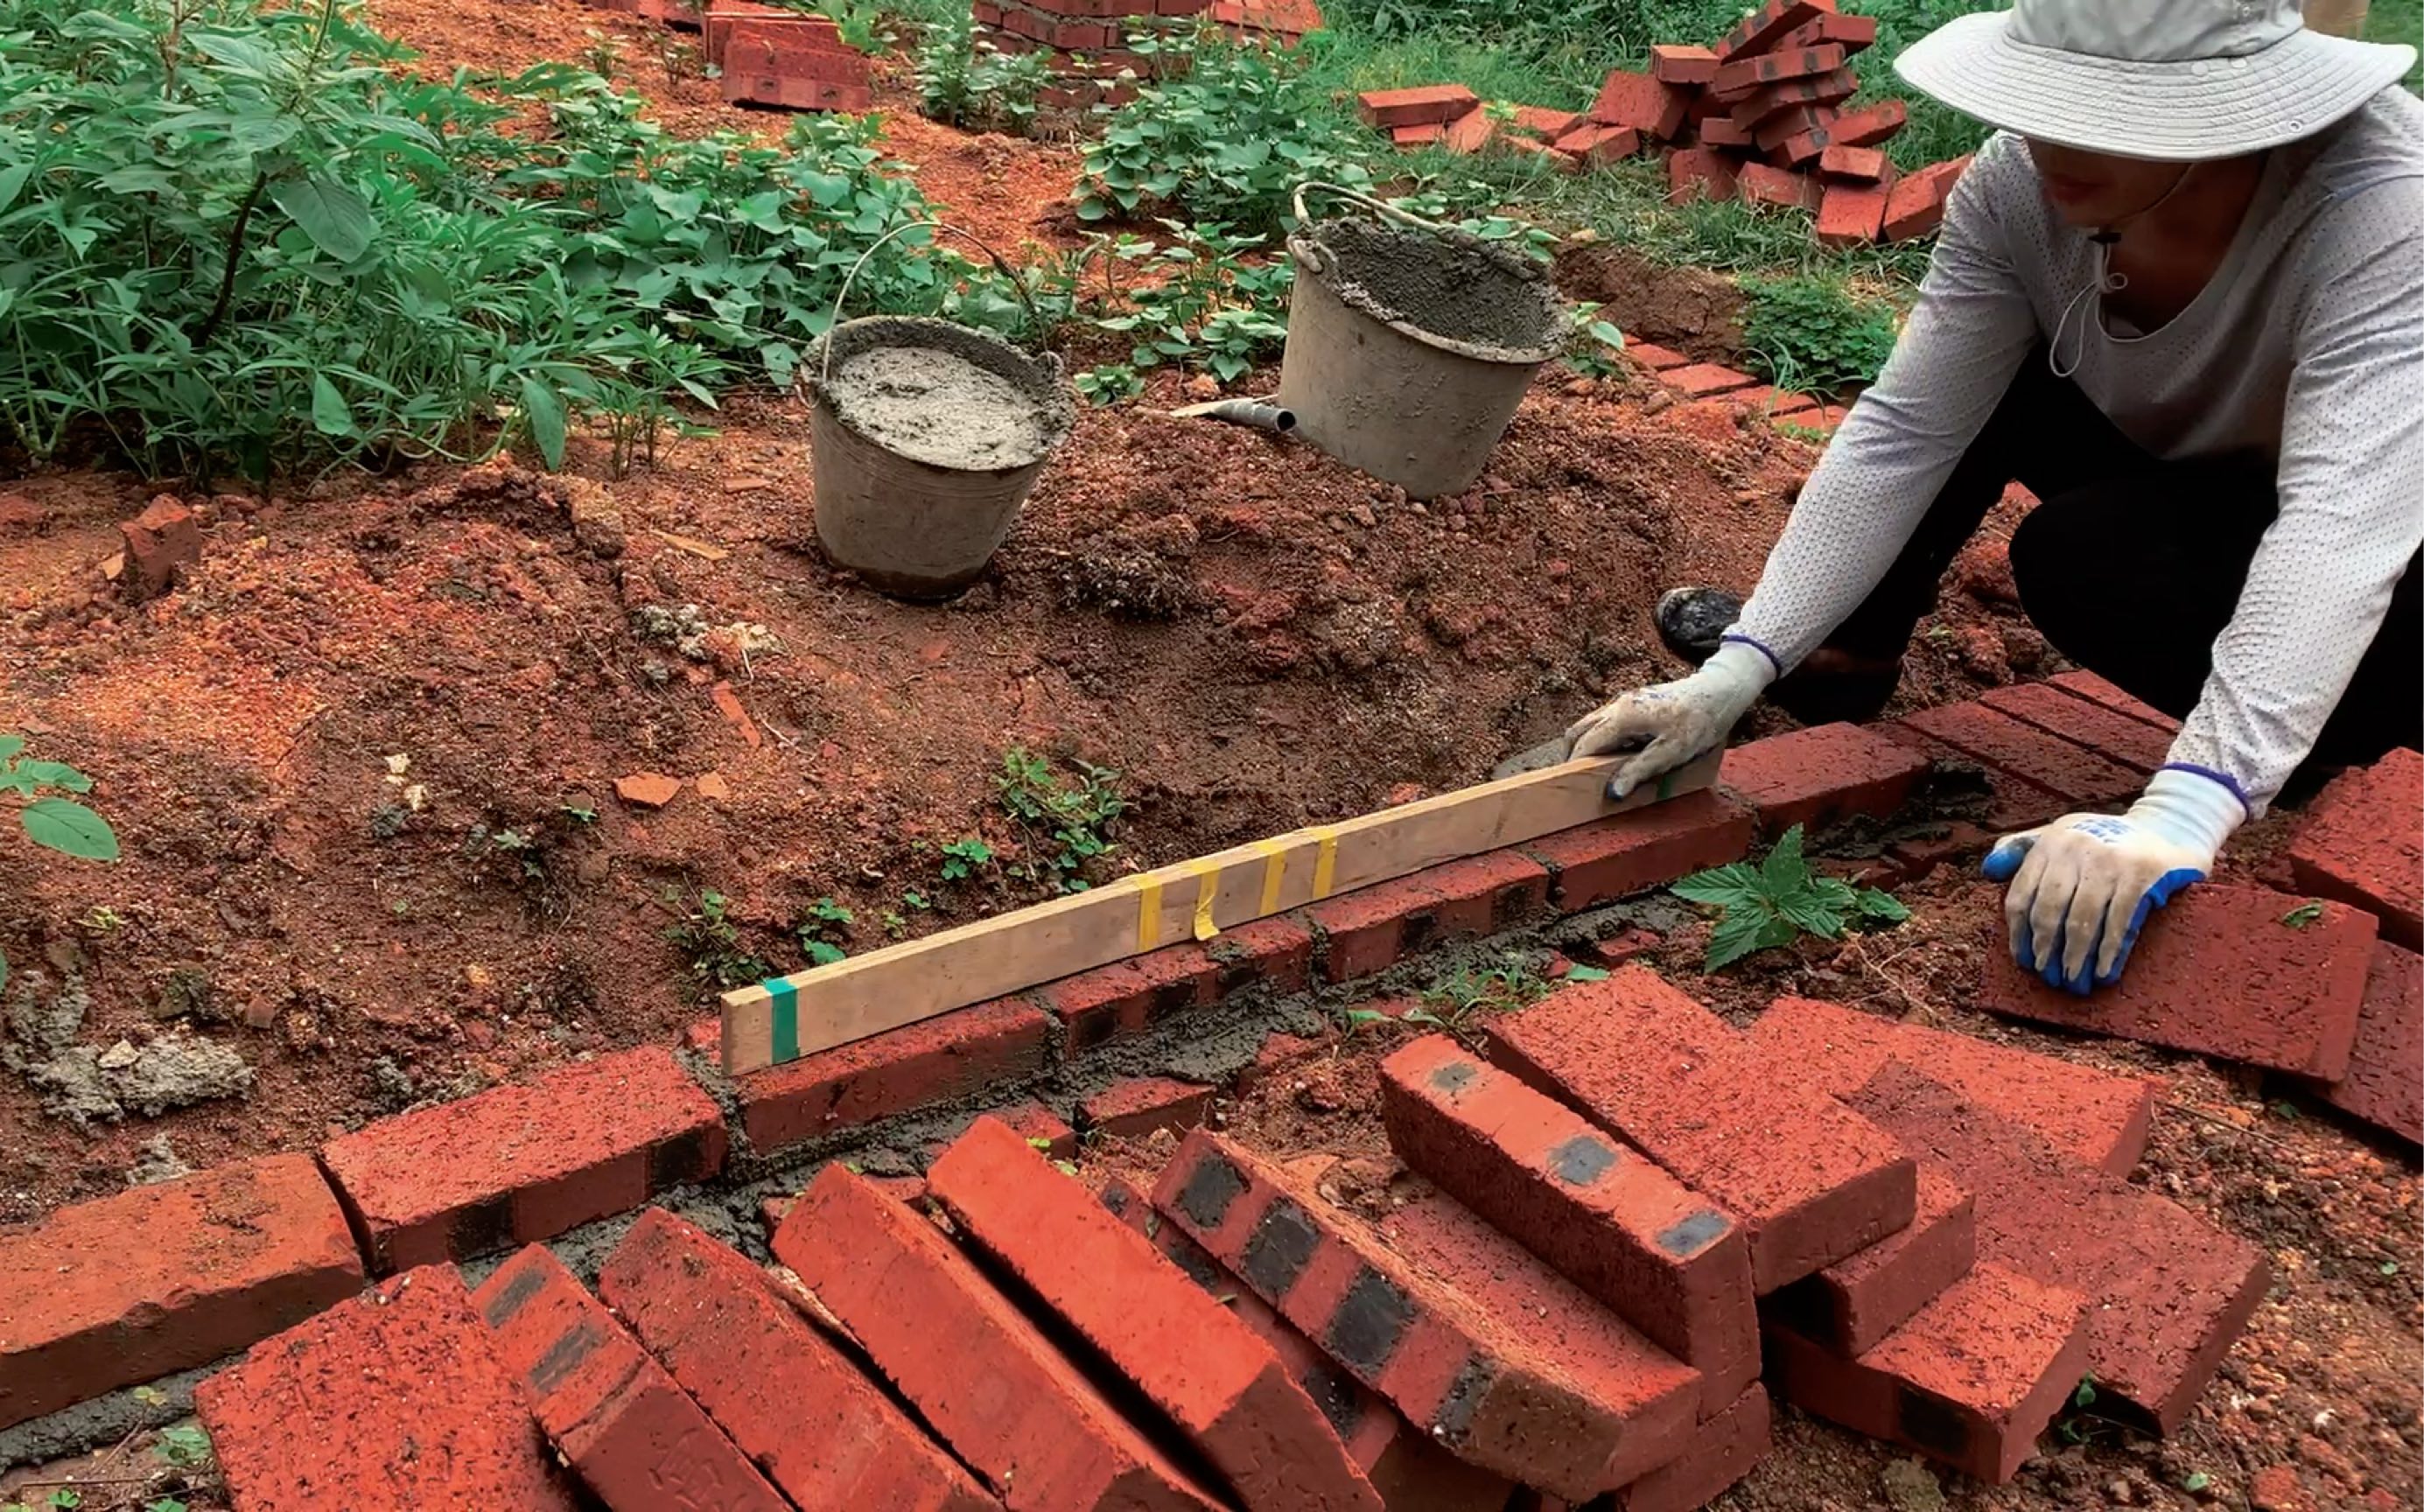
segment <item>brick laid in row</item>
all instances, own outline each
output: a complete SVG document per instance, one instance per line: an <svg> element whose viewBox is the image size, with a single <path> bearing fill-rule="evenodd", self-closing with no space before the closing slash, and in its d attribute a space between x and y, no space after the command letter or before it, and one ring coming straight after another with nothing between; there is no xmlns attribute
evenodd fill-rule
<svg viewBox="0 0 2424 1512"><path fill-rule="evenodd" d="M2371 767L2338 776L2320 796L2288 852L2300 887L2371 912L2381 920L2381 937L2410 950L2424 950L2424 754L2401 748L2391 752Z"/></svg>
<svg viewBox="0 0 2424 1512"><path fill-rule="evenodd" d="M1003 998L959 1010L742 1076L736 1083L743 1131L761 1154L834 1132L975 1092L996 1083L1024 1079L1042 1071L1055 1026L1045 1012L1022 998Z"/></svg>
<svg viewBox="0 0 2424 1512"><path fill-rule="evenodd" d="M1492 1058L1637 1147L1679 1179L1717 1202L1747 1231L1757 1289L1768 1293L1855 1253L1910 1224L1916 1206L1916 1165L1892 1138L1826 1094L1773 1066L1758 1047L1703 1007L1643 968L1627 965L1602 981L1564 988L1539 1006L1491 1022Z"/></svg>

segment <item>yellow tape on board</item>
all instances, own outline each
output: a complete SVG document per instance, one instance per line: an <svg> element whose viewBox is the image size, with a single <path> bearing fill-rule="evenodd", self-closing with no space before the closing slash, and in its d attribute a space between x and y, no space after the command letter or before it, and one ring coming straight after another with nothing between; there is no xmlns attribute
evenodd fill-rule
<svg viewBox="0 0 2424 1512"><path fill-rule="evenodd" d="M1138 939L1140 951L1154 949L1159 944L1162 884L1155 875L1148 873L1136 878L1140 902Z"/></svg>
<svg viewBox="0 0 2424 1512"><path fill-rule="evenodd" d="M1279 911L1285 871L1285 849L1276 840L1256 841L1253 848L1265 856L1264 873L1257 916L1268 916Z"/></svg>
<svg viewBox="0 0 2424 1512"><path fill-rule="evenodd" d="M1310 831L1318 844L1312 896L1316 900L1329 898L1334 884L1337 849L1337 836L1335 830L1328 827L1316 827Z"/></svg>
<svg viewBox="0 0 2424 1512"><path fill-rule="evenodd" d="M1204 862L1195 866L1194 870L1198 884L1192 929L1194 938L1199 942L1209 941L1220 932L1213 913L1220 883L1220 868L1215 863Z"/></svg>

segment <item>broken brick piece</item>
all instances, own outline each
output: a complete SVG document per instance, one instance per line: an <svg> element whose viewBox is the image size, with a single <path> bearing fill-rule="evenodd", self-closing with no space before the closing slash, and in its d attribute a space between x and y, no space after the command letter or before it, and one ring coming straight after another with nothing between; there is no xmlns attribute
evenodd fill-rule
<svg viewBox="0 0 2424 1512"><path fill-rule="evenodd" d="M1825 186L1815 228L1816 238L1822 246L1842 248L1869 245L1880 238L1889 193L1883 188L1835 182Z"/></svg>
<svg viewBox="0 0 2424 1512"><path fill-rule="evenodd" d="M2313 903L2262 887L2208 885L2190 888L2148 920L2119 980L2084 997L2049 985L2012 960L1998 918L1976 1003L1988 1011L2214 1056L2329 1081L2347 1069L2374 949L2375 919L2336 902Z"/></svg>
<svg viewBox="0 0 2424 1512"><path fill-rule="evenodd" d="M1743 164L1736 173L1739 197L1747 203L1816 211L1819 203L1819 184L1811 178L1766 164L1754 162Z"/></svg>
<svg viewBox="0 0 2424 1512"><path fill-rule="evenodd" d="M1666 159L1668 185L1667 203L1680 206L1698 201L1730 201L1737 197L1737 183L1731 161L1709 147L1675 150Z"/></svg>
<svg viewBox="0 0 2424 1512"><path fill-rule="evenodd" d="M1274 1350L1075 1181L1059 1173L1000 1123L981 1118L929 1170L930 1188L963 1233L1176 1424L1236 1488L1248 1505L1382 1511L1379 1500L1306 1393L1290 1378Z"/></svg>
<svg viewBox="0 0 2424 1512"><path fill-rule="evenodd" d="M735 1084L743 1127L758 1153L769 1153L837 1129L853 1126L1026 1077L1043 1069L1054 1024L1043 1011L1021 998L1006 998L962 1009L741 1076Z"/></svg>
<svg viewBox="0 0 2424 1512"><path fill-rule="evenodd" d="M1884 151L1876 148L1834 145L1823 148L1817 167L1823 176L1874 184L1886 181L1890 171L1890 162Z"/></svg>
<svg viewBox="0 0 2424 1512"><path fill-rule="evenodd" d="M2327 1102L2416 1143L2424 1143L2424 958L2385 941L2377 944L2346 1075L2320 1090Z"/></svg>
<svg viewBox="0 0 2424 1512"><path fill-rule="evenodd" d="M646 1512L665 1506L752 1512L785 1512L788 1504L686 1393L549 1249L533 1244L510 1258L473 1295L474 1305L494 1333L505 1363L520 1378L542 1429L586 1485L614 1512Z"/></svg>
<svg viewBox="0 0 2424 1512"><path fill-rule="evenodd" d="M1391 90L1367 91L1359 96L1359 110L1368 124L1383 129L1426 125L1442 125L1481 104L1474 91L1463 85L1451 84Z"/></svg>
<svg viewBox="0 0 2424 1512"><path fill-rule="evenodd" d="M120 581L130 597L139 600L158 597L171 586L177 573L199 562L202 543L199 524L193 511L170 494L155 496L134 519L120 524L128 569Z"/></svg>
<svg viewBox="0 0 2424 1512"><path fill-rule="evenodd" d="M1889 735L1900 728L1911 730L2000 771L2006 772L2056 793L2075 807L2108 804L2135 794L2144 785L2139 773L2066 740L2030 725L1977 703L1940 706L1917 712L1883 728Z"/></svg>
<svg viewBox="0 0 2424 1512"><path fill-rule="evenodd" d="M1971 1271L1975 1259L1974 1199L1939 1168L1923 1162L1919 1169L1918 1208L1910 1227L1778 1293L1771 1300L1772 1312L1844 1358L1862 1354Z"/></svg>
<svg viewBox="0 0 2424 1512"><path fill-rule="evenodd" d="M1441 142L1444 139L1447 128L1443 122L1427 122L1390 128L1393 143L1401 148L1411 148Z"/></svg>
<svg viewBox="0 0 2424 1512"><path fill-rule="evenodd" d="M641 772L616 778L614 783L618 795L627 803L638 807L649 809L662 808L679 795L682 785L680 779L656 772Z"/></svg>
<svg viewBox="0 0 2424 1512"><path fill-rule="evenodd" d="M2181 1424L2267 1290L2271 1272L2261 1250L2165 1198L2081 1165L2054 1149L2025 1126L2001 1118L1906 1065L1890 1061L1846 1101L1924 1161L1936 1162L1973 1196L1979 1268L1993 1264L2086 1296L2090 1305L2088 1361L2107 1412L2135 1410L2144 1424L2167 1433Z"/></svg>
<svg viewBox="0 0 2424 1512"><path fill-rule="evenodd" d="M528 1084L497 1087L468 1098L376 1121L321 1147L320 1161L354 1216L374 1267L384 1273L555 1236L584 1222L636 1208L654 1193L715 1174L722 1168L727 1140L720 1109L663 1046L644 1046L552 1070Z"/></svg>
<svg viewBox="0 0 2424 1512"><path fill-rule="evenodd" d="M1674 1459L1616 1491L1610 1512L1697 1512L1745 1477L1771 1448L1772 1406L1765 1387L1755 1381L1732 1403L1697 1426L1689 1442Z"/></svg>
<svg viewBox="0 0 2424 1512"><path fill-rule="evenodd" d="M1690 1432L1698 1394L1698 1377L1475 1218L1454 1206L1415 1218L1400 1208L1384 1234L1319 1199L1303 1182L1223 1138L1199 1131L1189 1135L1153 1193L1156 1208L1356 1377L1464 1460L1581 1501L1669 1459ZM1519 1312L1506 1298L1520 1292L1529 1306Z"/></svg>
<svg viewBox="0 0 2424 1512"><path fill-rule="evenodd" d="M671 1374L773 1484L802 1507L887 1507L908 1512L980 1512L998 1505L815 1325L771 1275L686 1221L654 1206L646 1210L603 1264L598 1291Z"/></svg>
<svg viewBox="0 0 2424 1512"><path fill-rule="evenodd" d="M2086 1297L1997 1265L1984 1265L1868 1352L1847 1361L1778 1324L1766 1330L1769 1379L1784 1399L1863 1434L1903 1445L1990 1484L2007 1484L2033 1451L2038 1436L2068 1400L2090 1363Z"/></svg>
<svg viewBox="0 0 2424 1512"><path fill-rule="evenodd" d="M1688 92L1662 83L1649 74L1616 69L1607 75L1589 113L1591 119L1606 125L1634 128L1647 138L1663 141L1674 137L1682 130L1690 100Z"/></svg>
<svg viewBox="0 0 2424 1512"><path fill-rule="evenodd" d="M1546 1262L1702 1376L1701 1413L1721 1412L1756 1380L1759 1369L1757 1321L1747 1239L1730 1218L1635 1152L1611 1139L1567 1107L1487 1063L1446 1036L1430 1036L1399 1049L1381 1065L1381 1110L1393 1148L1407 1165Z"/></svg>
<svg viewBox="0 0 2424 1512"><path fill-rule="evenodd" d="M1825 14L1832 8L1820 0L1769 0L1729 31L1713 49L1721 62L1758 54L1778 43L1787 35Z"/></svg>
<svg viewBox="0 0 2424 1512"><path fill-rule="evenodd" d="M1139 1138L1162 1130L1180 1131L1203 1124L1208 1116L1218 1090L1214 1087L1162 1077L1125 1078L1085 1099L1080 1106L1080 1122L1091 1133L1120 1138Z"/></svg>
<svg viewBox="0 0 2424 1512"><path fill-rule="evenodd" d="M1842 68L1846 56L1843 47L1831 44L1768 53L1722 63L1709 86L1716 93L1724 94L1777 84L1784 81L1831 73Z"/></svg>
<svg viewBox="0 0 2424 1512"><path fill-rule="evenodd" d="M1750 376L1718 364L1702 363L1670 371L1660 375L1662 381L1690 398L1708 398L1753 387L1757 381Z"/></svg>
<svg viewBox="0 0 2424 1512"><path fill-rule="evenodd" d="M1886 1133L1807 1083L1778 1074L1759 1048L1710 1011L1640 966L1626 966L1602 981L1565 987L1539 1005L1491 1022L1491 1057L1539 1089L1565 1099L1729 1212L1747 1231L1757 1290L1768 1293L1851 1255L1908 1226L1916 1208L1915 1162ZM1774 1158L1779 1149L1794 1153L1788 1162Z"/></svg>
<svg viewBox="0 0 2424 1512"><path fill-rule="evenodd" d="M1815 829L1855 814L1883 820L1898 811L1929 765L1925 757L1897 742L1855 724L1838 724L1805 728L1729 749L1724 755L1719 780L1757 808L1761 829L1773 836L1798 823ZM1809 407L1806 402L1790 409L1779 403L1774 413L1784 418Z"/></svg>
<svg viewBox="0 0 2424 1512"><path fill-rule="evenodd" d="M1697 871L1739 860L1748 851L1756 826L1752 810L1728 796L1705 789L1539 837L1523 848L1528 855L1546 866L1551 877L1551 895L1560 912L1570 914L1667 883Z"/></svg>
<svg viewBox="0 0 2424 1512"><path fill-rule="evenodd" d="M2403 748L2393 750L2368 768L2341 774L2320 793L2288 852L2299 886L2376 915L2382 937L2409 950L2424 949L2424 754Z"/></svg>
<svg viewBox="0 0 2424 1512"><path fill-rule="evenodd" d="M174 1180L63 1207L27 1227L0 1234L0 1429L128 1385L217 1361L359 1292L364 1270L336 1197L307 1153L233 1162Z"/></svg>
<svg viewBox="0 0 2424 1512"><path fill-rule="evenodd" d="M1899 243L1933 233L1939 226L1958 180L1970 159L1966 157L1952 162L1938 164L1903 176L1892 189L1883 231L1887 241Z"/></svg>
<svg viewBox="0 0 2424 1512"><path fill-rule="evenodd" d="M1719 61L1714 49L1693 45L1663 44L1650 47L1650 72L1654 80L1673 86L1700 86L1708 84L1717 72Z"/></svg>
<svg viewBox="0 0 2424 1512"><path fill-rule="evenodd" d="M1088 1509L1213 1509L1216 1501L1128 1423L1070 1361L933 1226L838 1164L821 1171L773 1238L773 1251L846 1327L885 1377L1015 1512L1084 1512Z"/></svg>
<svg viewBox="0 0 2424 1512"><path fill-rule="evenodd" d="M1479 152L1494 139L1498 121L1485 109L1476 107L1448 122L1442 143L1449 151L1467 154Z"/></svg>
<svg viewBox="0 0 2424 1512"><path fill-rule="evenodd" d="M248 1512L423 1512L436 1507L512 1507L518 1512L575 1512L575 1488L559 1474L520 1390L454 1267L439 1264L408 1271L253 1346L243 1361L205 1380L194 1391L195 1407L233 1505Z"/></svg>
<svg viewBox="0 0 2424 1512"><path fill-rule="evenodd" d="M1969 1034L1901 1023L1842 1005L1786 996L1776 1000L1746 1031L1773 1067L1798 1072L1832 1096L1851 1096L1890 1059L1921 1070L1970 1102L2025 1127L2075 1160L2116 1177L2127 1177L2144 1154L2154 1108L2164 1090L2158 1080L2125 1075L1988 1042Z"/></svg>
<svg viewBox="0 0 2424 1512"><path fill-rule="evenodd" d="M1992 689L1978 700L1984 705L2020 722L2085 747L2107 759L2147 776L2167 763L2171 738L2151 725L2042 682Z"/></svg>

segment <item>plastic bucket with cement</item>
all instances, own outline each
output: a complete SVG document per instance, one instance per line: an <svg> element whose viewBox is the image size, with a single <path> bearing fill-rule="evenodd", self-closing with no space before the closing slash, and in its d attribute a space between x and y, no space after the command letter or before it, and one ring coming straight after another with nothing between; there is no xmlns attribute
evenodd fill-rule
<svg viewBox="0 0 2424 1512"><path fill-rule="evenodd" d="M1544 267L1452 228L1435 226L1334 185L1305 184L1298 191L1299 230L1287 242L1298 267L1277 403L1297 414L1299 434L1336 458L1427 500L1462 491L1476 480L1539 367L1561 351L1570 321ZM1323 190L1373 210L1384 218L1307 221L1302 203L1307 190Z"/></svg>
<svg viewBox="0 0 2424 1512"><path fill-rule="evenodd" d="M991 335L941 320L877 315L837 325L807 353L800 373L812 400L811 438L816 534L828 558L885 592L915 598L947 598L983 573L1046 461L1073 427L1074 409L1057 357L1029 354Z"/></svg>

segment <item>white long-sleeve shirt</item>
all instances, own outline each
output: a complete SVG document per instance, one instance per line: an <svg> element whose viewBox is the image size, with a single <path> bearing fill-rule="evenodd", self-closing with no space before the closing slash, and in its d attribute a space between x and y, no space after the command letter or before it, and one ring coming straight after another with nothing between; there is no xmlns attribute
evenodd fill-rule
<svg viewBox="0 0 2424 1512"><path fill-rule="evenodd" d="M1790 670L1874 589L2027 358L2071 315L2057 354L2085 396L2146 452L2168 460L2250 450L2278 459L2279 514L2259 545L2232 619L2214 645L2211 675L2172 750L2172 762L2224 775L2257 815L2307 755L2383 622L2393 589L2424 539L2424 102L2393 88L2322 136L2273 151L2234 246L2200 295L2170 324L2143 336L2107 326L2096 297L2071 307L2103 274L2097 246L2049 210L2024 142L2006 134L1990 139L1957 186L1915 310L1878 381L1856 403L1808 484L1734 630ZM2126 613L2127 582L2114 581L2115 613Z"/></svg>

